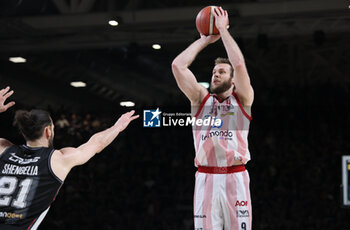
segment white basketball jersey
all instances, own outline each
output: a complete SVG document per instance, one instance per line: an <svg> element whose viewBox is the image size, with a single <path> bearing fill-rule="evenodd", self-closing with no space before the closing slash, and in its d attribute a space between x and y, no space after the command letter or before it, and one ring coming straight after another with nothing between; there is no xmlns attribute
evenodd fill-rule
<svg viewBox="0 0 350 230"><path fill-rule="evenodd" d="M250 159L250 153L248 147L248 135L251 118L244 110L236 94L234 93L224 100L222 100L215 95L209 94L205 97L198 110L195 116L198 119L205 119L209 117L213 119L221 119L221 125L217 126L201 126L193 125L193 135L196 154L195 161L195 166L225 167L240 164L246 164Z"/></svg>

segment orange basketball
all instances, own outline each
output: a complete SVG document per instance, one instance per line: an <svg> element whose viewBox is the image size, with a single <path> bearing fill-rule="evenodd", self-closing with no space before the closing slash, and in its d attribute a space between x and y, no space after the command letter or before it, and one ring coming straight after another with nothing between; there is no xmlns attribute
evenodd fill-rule
<svg viewBox="0 0 350 230"><path fill-rule="evenodd" d="M214 10L216 6L208 6L204 8L197 14L196 21L196 25L198 32L204 35L215 35L219 34L219 32L215 25L215 21Z"/></svg>

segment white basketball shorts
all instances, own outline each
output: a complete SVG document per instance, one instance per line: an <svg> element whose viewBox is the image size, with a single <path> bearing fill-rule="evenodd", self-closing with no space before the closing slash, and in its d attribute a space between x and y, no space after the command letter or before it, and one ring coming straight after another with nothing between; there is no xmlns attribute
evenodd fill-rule
<svg viewBox="0 0 350 230"><path fill-rule="evenodd" d="M196 173L196 178L194 196L194 222L195 230L251 230L252 216L252 211L249 185L250 181L248 171L246 171L244 166L238 166L242 168L236 172L230 173L217 171L208 173L204 170L200 170L200 168L216 168L214 167L199 167L199 169Z"/></svg>

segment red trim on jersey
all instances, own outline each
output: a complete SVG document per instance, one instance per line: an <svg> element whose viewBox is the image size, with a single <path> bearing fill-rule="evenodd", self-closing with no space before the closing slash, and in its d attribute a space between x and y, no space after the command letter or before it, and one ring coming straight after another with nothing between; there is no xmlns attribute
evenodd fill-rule
<svg viewBox="0 0 350 230"><path fill-rule="evenodd" d="M58 189L54 197L52 202L54 202L63 184L58 188Z"/></svg>
<svg viewBox="0 0 350 230"><path fill-rule="evenodd" d="M224 99L223 99L214 94L213 97L215 97L219 102L220 103L221 103L228 98Z"/></svg>
<svg viewBox="0 0 350 230"><path fill-rule="evenodd" d="M37 218L33 220L33 221L27 229L27 230L31 230L30 229L36 221L37 219Z"/></svg>
<svg viewBox="0 0 350 230"><path fill-rule="evenodd" d="M198 172L214 174L226 174L240 172L245 171L245 165L233 165L235 166L225 167L212 167L202 166L198 166Z"/></svg>
<svg viewBox="0 0 350 230"><path fill-rule="evenodd" d="M236 93L234 91L232 94L235 98L238 103L239 106L244 115L246 116L249 121L253 120L252 119L252 116L248 115L246 111L244 109Z"/></svg>
<svg viewBox="0 0 350 230"><path fill-rule="evenodd" d="M195 116L193 117L197 117L202 109L204 105L208 99L210 95L210 93L208 93L201 103L199 108Z"/></svg>

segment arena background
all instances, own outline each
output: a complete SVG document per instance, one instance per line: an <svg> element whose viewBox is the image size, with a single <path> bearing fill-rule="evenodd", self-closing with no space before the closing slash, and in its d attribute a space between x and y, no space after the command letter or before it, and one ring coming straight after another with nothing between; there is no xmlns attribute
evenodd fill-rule
<svg viewBox="0 0 350 230"><path fill-rule="evenodd" d="M24 143L12 123L14 111L20 109L42 108L50 111L55 121L64 116L70 123L69 127L56 127L55 147L78 146L93 133L113 124L120 114L131 109L120 106L120 102L128 100L135 103L134 109L141 115L144 109L157 109L167 111L190 112L190 104L177 87L171 72L171 61L198 36L195 26L195 15L205 5L222 5L230 14L230 31L242 49L255 92L255 99L249 139L252 159L247 166L250 172L253 210L253 229L313 230L350 229L350 210L341 207L341 156L350 154L349 132L350 32L350 2L345 0L234 0L230 1L168 0L133 0L129 1L97 0L1 0L0 5L0 87L11 86L15 93L12 98L18 104L7 112L0 115L0 135L16 143ZM50 229L193 229L192 216L192 204L195 168L193 163L194 153L191 127L144 128L140 117L105 150L85 165L72 170L39 230ZM200 53L191 68L201 82L209 81L214 58L226 55L220 40ZM25 57L27 63L15 64L8 60L15 56ZM83 88L74 88L69 84L73 81L84 81L87 85ZM118 20L119 26L111 27L107 22L112 19ZM161 44L161 50L152 49L153 44Z"/></svg>

